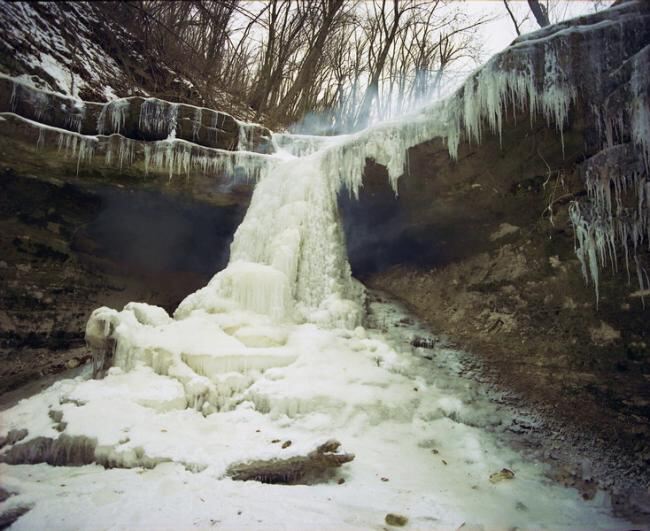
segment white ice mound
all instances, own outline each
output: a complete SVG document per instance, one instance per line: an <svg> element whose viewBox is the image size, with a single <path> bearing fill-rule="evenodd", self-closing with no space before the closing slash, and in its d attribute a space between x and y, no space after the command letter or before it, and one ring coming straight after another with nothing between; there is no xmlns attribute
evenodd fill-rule
<svg viewBox="0 0 650 531"><path fill-rule="evenodd" d="M207 412L226 407L228 399L250 383L248 374L255 374L272 367L286 366L295 360L296 355L291 349L272 346L282 344L282 332L268 328L255 328L256 323L264 322L263 318L251 318L242 322L235 316L211 314L201 310L195 310L189 318L179 320L165 319L160 308L153 309L144 305L128 305L120 312L106 308L100 308L93 313L87 327L87 342L108 358L110 364L124 371L131 371L138 367L150 367L158 374L169 376L182 385L185 392L184 397L189 405ZM243 337L253 337L254 346L249 346L224 330L239 332L244 322L248 324L248 329L239 333ZM241 319L247 319L244 312ZM154 321L159 324L148 324Z"/></svg>
<svg viewBox="0 0 650 531"><path fill-rule="evenodd" d="M107 377L99 382L89 380L81 383L66 395L66 401L78 403L86 403L97 400L102 400L112 403L117 400L125 400L160 412L186 408L187 404L183 387L178 381L158 375L150 367L143 367L136 371L124 372L115 366L109 372Z"/></svg>
<svg viewBox="0 0 650 531"><path fill-rule="evenodd" d="M363 287L350 276L336 198L341 183L322 171L322 153L315 153L303 159L290 159L278 164L257 186L245 218L235 234L229 266L214 276L207 286L190 295L179 305L172 318L161 308L141 303L128 303L121 312L103 307L93 312L86 329L87 342L94 354L96 375L101 375L110 365L129 371L141 366L151 367L156 373L172 377L183 385L188 404L207 413L234 407L241 393L252 384L258 374L271 368L286 366L294 362L299 353L286 344L289 329L297 324L311 322L326 328L353 328L360 323L363 306Z"/></svg>

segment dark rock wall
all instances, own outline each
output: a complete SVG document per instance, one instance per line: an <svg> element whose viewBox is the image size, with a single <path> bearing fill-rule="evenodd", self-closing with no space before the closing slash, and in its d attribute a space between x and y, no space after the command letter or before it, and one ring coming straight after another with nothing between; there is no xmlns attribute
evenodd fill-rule
<svg viewBox="0 0 650 531"><path fill-rule="evenodd" d="M173 310L185 296L205 284L213 274L226 264L231 236L243 217L245 206L234 206L218 208L186 200L171 199L155 191L138 191L106 186L82 186L18 175L6 169L0 176L0 359L0 393L46 374L73 367L87 360L88 356L84 343L85 324L91 312L101 305L120 307L132 300L141 300Z"/></svg>

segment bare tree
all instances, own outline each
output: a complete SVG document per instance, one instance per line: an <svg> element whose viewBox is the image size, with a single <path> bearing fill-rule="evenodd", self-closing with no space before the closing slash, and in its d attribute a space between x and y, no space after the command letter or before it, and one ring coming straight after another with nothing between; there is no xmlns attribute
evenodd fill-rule
<svg viewBox="0 0 650 531"><path fill-rule="evenodd" d="M315 13L316 19L320 21L314 38L306 52L304 60L288 92L284 97L279 109L282 114L287 113L294 118L300 112L304 112L307 106L305 104L308 100L309 88L313 80L316 69L322 56L322 49L335 24L336 17L346 0L321 0Z"/></svg>
<svg viewBox="0 0 650 531"><path fill-rule="evenodd" d="M541 4L539 0L528 0L528 3L533 14L537 22L540 27L545 27L550 25L547 6Z"/></svg>
<svg viewBox="0 0 650 531"><path fill-rule="evenodd" d="M366 125L369 117L405 109L416 101L428 97L450 64L460 59L471 44L464 36L472 31L458 22L457 16L463 9L437 10L441 0L280 0L252 3L241 0L189 0L185 2L169 2L161 0L141 0L127 3L103 2L105 14L142 38L133 41L134 50L125 50L118 56L126 59L134 52L147 57L146 72L133 72L134 78L151 79L146 85L149 92L161 96L196 101L194 93L179 94L188 87L198 92L203 105L216 105L237 100L260 120L274 126L286 125L315 112L330 131L341 131Z"/></svg>
<svg viewBox="0 0 650 531"><path fill-rule="evenodd" d="M510 7L508 0L503 0L506 9L514 25L515 29L516 32L518 36L521 35L520 27L518 22Z"/></svg>
<svg viewBox="0 0 650 531"><path fill-rule="evenodd" d="M369 36L369 47L372 64L370 72L370 79L360 106L357 113L356 122L357 126L365 126L368 122L373 101L378 93L379 81L388 56L400 28L400 21L406 12L414 7L412 2L396 0L392 0L392 10L387 4L387 0L381 0L381 4L377 12L377 4L373 3L375 10L375 16L370 25ZM378 48L373 47L376 41L378 44Z"/></svg>

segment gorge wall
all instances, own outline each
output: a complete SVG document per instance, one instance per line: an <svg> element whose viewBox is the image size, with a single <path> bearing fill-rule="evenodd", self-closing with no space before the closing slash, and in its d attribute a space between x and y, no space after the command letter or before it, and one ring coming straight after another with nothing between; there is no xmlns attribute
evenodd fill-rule
<svg viewBox="0 0 650 531"><path fill-rule="evenodd" d="M94 308L107 304L119 307L132 300L147 300L172 310L186 294L205 284L213 273L227 263L229 243L246 210L255 179L266 162L263 153L271 151L270 133L266 128L237 121L229 114L152 98L131 97L104 103L87 102L36 88L11 78L0 77L0 161L2 200L0 219L2 249L0 354L3 360L2 391L43 375L75 366L89 359L82 339L86 320Z"/></svg>

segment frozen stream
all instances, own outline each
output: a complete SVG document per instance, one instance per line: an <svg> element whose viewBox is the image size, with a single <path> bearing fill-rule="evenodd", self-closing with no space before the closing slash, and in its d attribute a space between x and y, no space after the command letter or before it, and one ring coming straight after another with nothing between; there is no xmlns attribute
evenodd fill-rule
<svg viewBox="0 0 650 531"><path fill-rule="evenodd" d="M529 462L499 442L498 434L515 422L532 422L496 405L485 388L459 375L460 354L443 346L411 347L412 338L431 338L400 306L373 296L365 330L320 330L309 324L298 326L293 339L306 353L289 367L267 370L256 382L267 387L272 413L244 401L231 411L204 415L176 404L167 379L142 366L127 373L114 369L101 381L65 380L14 408L10 415L47 433L48 409L64 411L64 419L71 421L64 433L93 433L109 444L112 436L130 440L114 447L117 452L140 446L151 459L172 459L151 468L109 469L99 466L0 465L3 488L18 493L3 504L4 511L25 506L33 508L14 524L13 529L186 529L192 527L238 529L382 529L387 512L408 515L410 529L458 528L461 524L493 527L545 527L608 528L624 526L612 518L602 495L585 503L576 490L561 488L544 478L544 465ZM334 436L357 457L325 482L311 485L272 485L223 479L224 466L235 460L294 452ZM492 483L488 477L504 468L514 471L514 479ZM84 406L61 402L61 398L87 401ZM292 440L291 446L282 450L281 442ZM190 464L207 466L197 473Z"/></svg>
<svg viewBox="0 0 650 531"><path fill-rule="evenodd" d="M0 435L12 439L1 449L0 483L11 496L2 503L0 512L27 511L11 529L185 529L189 528L264 529L382 529L388 512L406 516L410 528L457 528L463 524L491 527L621 527L601 494L588 503L576 492L545 480L543 465L525 459L499 441L498 433L516 422L531 422L498 405L480 385L459 375L459 353L437 345L411 346L414 336L427 335L397 306L370 296L350 275L336 202L341 183L331 178L332 153L322 147L300 158L288 153L258 183L249 209L233 240L230 264L203 288L186 298L171 318L162 308L132 302L121 311L100 307L88 322L87 337L104 379L68 378L3 412ZM330 454L354 453L354 459L337 468L306 472L295 464L270 475L268 467L300 459L333 438L342 445ZM252 464L267 467L254 478L293 485L234 480L234 471Z"/></svg>

